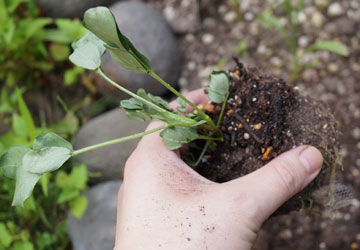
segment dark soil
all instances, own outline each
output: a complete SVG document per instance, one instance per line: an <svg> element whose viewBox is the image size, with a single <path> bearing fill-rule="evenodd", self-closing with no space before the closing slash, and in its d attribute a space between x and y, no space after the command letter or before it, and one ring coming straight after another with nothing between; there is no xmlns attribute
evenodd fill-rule
<svg viewBox="0 0 360 250"><path fill-rule="evenodd" d="M283 205L277 212L284 213L302 208L308 208L312 211L344 204L344 199L349 197L337 197L336 192L339 188L335 188L335 177L336 170L341 166L339 159L337 138L338 132L336 120L325 104L310 98L303 97L282 79L265 73L254 67L248 67L237 61L237 67L229 72L230 78L230 95L226 105L225 112L221 125L225 141L218 144L215 152L212 152L204 157L201 164L197 169L204 177L217 182L225 182L245 175L263 166L277 156L286 151L300 145L312 145L319 148L324 158L324 163L320 174L308 187ZM221 108L221 104L215 104L214 112L210 114L217 121Z"/></svg>

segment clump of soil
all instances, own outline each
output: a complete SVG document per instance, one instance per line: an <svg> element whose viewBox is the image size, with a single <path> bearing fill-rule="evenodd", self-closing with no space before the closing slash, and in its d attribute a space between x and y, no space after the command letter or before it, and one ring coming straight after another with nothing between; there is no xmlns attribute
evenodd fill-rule
<svg viewBox="0 0 360 250"><path fill-rule="evenodd" d="M197 169L200 174L213 181L221 183L243 176L261 167L282 153L300 145L313 145L320 150L324 158L324 162L320 174L309 186L286 203L278 210L279 214L303 208L315 209L335 206L337 195L341 195L341 188L335 184L335 172L341 165L339 159L337 137L339 133L337 123L325 104L308 97L303 97L291 86L283 80L263 72L255 67L248 67L237 61L237 66L229 72L230 80L230 95L226 104L225 113L220 126L224 136L224 142L219 143L215 152L205 155ZM222 105L214 104L214 111L208 115L217 120Z"/></svg>

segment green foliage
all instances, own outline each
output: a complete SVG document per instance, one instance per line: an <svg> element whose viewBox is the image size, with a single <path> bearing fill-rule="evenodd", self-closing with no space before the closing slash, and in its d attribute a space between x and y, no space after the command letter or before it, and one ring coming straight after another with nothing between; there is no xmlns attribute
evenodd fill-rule
<svg viewBox="0 0 360 250"><path fill-rule="evenodd" d="M210 76L210 84L207 88L207 92L210 99L212 101L216 103L222 103L226 101L229 90L229 79L225 71L213 71Z"/></svg>
<svg viewBox="0 0 360 250"><path fill-rule="evenodd" d="M105 42L105 45L109 50L113 59L120 65L126 69L136 72L141 73L148 73L149 70L151 70L151 65L148 59L136 49L126 36L121 33L114 17L108 8L104 7L98 7L87 10L84 16L84 22L87 29L93 33L100 39ZM90 54L91 52L89 47Z"/></svg>
<svg viewBox="0 0 360 250"><path fill-rule="evenodd" d="M239 54L243 57L247 57L249 56L248 49L248 42L245 40L242 41L233 47L233 52Z"/></svg>
<svg viewBox="0 0 360 250"><path fill-rule="evenodd" d="M76 65L90 70L94 70L100 67L101 63L101 58L105 51L104 42L99 39L99 38L89 31L81 38L72 45L74 50L74 52L70 55L69 59Z"/></svg>
<svg viewBox="0 0 360 250"><path fill-rule="evenodd" d="M178 127L171 127L162 131L160 134L164 142L168 149L173 150L180 148L184 144L188 143L198 138L198 134L196 129L194 128Z"/></svg>
<svg viewBox="0 0 360 250"><path fill-rule="evenodd" d="M278 30L282 35L287 46L293 56L293 63L291 67L294 80L299 77L299 73L303 70L304 66L301 61L304 54L312 52L316 50L323 50L335 53L342 56L347 56L349 52L347 46L339 42L333 41L318 41L313 44L308 46L301 55L298 49L298 18L299 12L303 9L304 5L304 0L298 0L296 4L290 0L285 0L281 2L274 5L273 8L277 8L281 6L285 10L287 19L287 25L283 24L278 17L275 16L271 10L265 10L258 16L258 20L263 27L268 28L274 28Z"/></svg>
<svg viewBox="0 0 360 250"><path fill-rule="evenodd" d="M0 0L0 81L5 83L9 86L13 86L22 82L33 84L36 79L43 73L53 69L55 64L51 60L65 60L68 53L68 44L75 39L79 38L84 32L84 28L79 21L75 21L64 19L55 20L56 28L48 29L46 27L54 22L49 18L39 17L39 12L35 3L31 0ZM48 50L47 45L47 41L54 41Z"/></svg>
<svg viewBox="0 0 360 250"><path fill-rule="evenodd" d="M338 54L342 56L348 56L349 54L348 47L343 44L339 42L333 41L318 41L311 45L306 49L306 52L309 52L317 50L324 50L332 52Z"/></svg>

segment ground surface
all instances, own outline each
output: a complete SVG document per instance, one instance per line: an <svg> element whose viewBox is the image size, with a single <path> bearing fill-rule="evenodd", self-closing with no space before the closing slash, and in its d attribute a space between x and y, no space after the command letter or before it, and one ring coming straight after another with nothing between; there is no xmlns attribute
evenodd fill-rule
<svg viewBox="0 0 360 250"><path fill-rule="evenodd" d="M318 39L334 39L345 43L351 50L350 56L342 57L326 52L317 52L305 59L312 62L317 61L318 67L306 70L300 79L291 83L299 88L302 93L307 94L328 103L340 125L340 129L343 134L340 138L341 148L340 152L343 158L344 170L338 177L339 181L345 184L353 193L354 199L351 205L331 213L314 216L295 212L289 215L276 217L267 222L259 235L255 249L268 250L296 249L303 250L326 249L336 250L343 249L360 249L360 205L358 200L360 196L360 44L360 3L356 0L343 1L315 0L305 2L305 7L301 14L302 26L299 32L299 39L300 49ZM241 56L233 52L233 47L240 42L245 40L248 44L248 57L242 57L241 60L263 68L274 74L288 79L290 54L278 32L263 29L256 20L256 16L265 8L271 6L272 1L242 1L242 21L236 21L236 11L229 1L222 1L200 0L200 29L196 32L179 35L184 64L182 76L180 83L184 92L206 85L209 74L222 58L226 58L229 63L223 68L229 68L232 63L230 58L234 55ZM149 2L162 11L177 2L173 0L159 1L154 0ZM328 14L330 4L341 5L341 10L338 15ZM319 22L319 13L323 19Z"/></svg>

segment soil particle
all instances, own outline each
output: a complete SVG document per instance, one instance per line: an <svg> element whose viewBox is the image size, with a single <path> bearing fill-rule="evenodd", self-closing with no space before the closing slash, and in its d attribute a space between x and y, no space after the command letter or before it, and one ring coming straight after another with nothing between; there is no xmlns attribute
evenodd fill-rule
<svg viewBox="0 0 360 250"><path fill-rule="evenodd" d="M225 110L225 114L222 120L221 125L223 131L224 141L219 144L214 152L205 156L197 171L208 179L221 183L243 176L261 167L282 153L300 145L312 145L318 148L324 156L324 162L321 173L311 185L280 208L278 212L285 213L302 208L310 208L331 206L335 203L330 199L323 199L330 194L333 199L333 187L335 183L335 171L340 166L337 141L338 132L337 123L325 104L308 97L303 97L282 79L265 73L254 67L248 67L237 61L237 66L229 72L230 78L230 95ZM222 105L214 104L214 112L208 114L217 120ZM321 187L322 192L317 192L319 198L312 194Z"/></svg>

